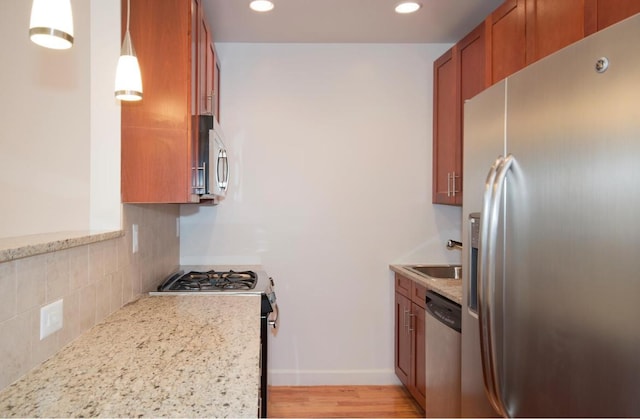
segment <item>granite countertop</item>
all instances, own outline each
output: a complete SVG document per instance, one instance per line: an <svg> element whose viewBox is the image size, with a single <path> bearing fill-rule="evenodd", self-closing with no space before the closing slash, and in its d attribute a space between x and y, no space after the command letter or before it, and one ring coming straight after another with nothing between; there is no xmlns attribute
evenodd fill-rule
<svg viewBox="0 0 640 419"><path fill-rule="evenodd" d="M256 417L258 411L260 343L260 295L189 295L185 296L145 296L125 306L82 335L40 366L0 393L0 417L77 417L81 416L122 417L150 416L191 417Z"/></svg>
<svg viewBox="0 0 640 419"><path fill-rule="evenodd" d="M431 290L462 305L462 282L458 279L443 279L427 277L416 273L407 269L406 266L415 266L413 265L389 265L391 270L424 286L429 290Z"/></svg>
<svg viewBox="0 0 640 419"><path fill-rule="evenodd" d="M58 251L69 248L112 239L120 237L124 235L124 231L119 230L115 231L73 231L61 232L38 234L6 238L0 238L0 263L26 257L34 256L40 254Z"/></svg>

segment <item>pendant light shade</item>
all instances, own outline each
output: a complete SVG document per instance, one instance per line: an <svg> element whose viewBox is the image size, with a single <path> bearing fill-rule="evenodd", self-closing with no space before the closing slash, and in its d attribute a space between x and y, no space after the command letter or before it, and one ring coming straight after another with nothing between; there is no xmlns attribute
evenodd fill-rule
<svg viewBox="0 0 640 419"><path fill-rule="evenodd" d="M141 73L139 65L131 39L129 30L130 10L130 0L128 0L127 21L127 26L116 71L115 88L115 97L120 100L129 101L137 101L142 99L143 95Z"/></svg>
<svg viewBox="0 0 640 419"><path fill-rule="evenodd" d="M74 37L72 12L70 0L33 0L31 13L29 34L32 41L37 44L44 47L54 49L68 49L73 45Z"/></svg>

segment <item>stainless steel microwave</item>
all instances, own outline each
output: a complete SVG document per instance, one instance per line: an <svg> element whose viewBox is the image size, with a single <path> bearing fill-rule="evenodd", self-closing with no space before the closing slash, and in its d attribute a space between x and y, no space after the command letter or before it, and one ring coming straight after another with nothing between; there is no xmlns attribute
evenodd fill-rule
<svg viewBox="0 0 640 419"><path fill-rule="evenodd" d="M225 198L228 188L230 171L227 150L224 141L224 135L221 127L217 120L211 115L200 115L195 117L194 125L197 129L197 140L194 146L195 156L192 171L192 192L196 201L205 200L212 200L216 203Z"/></svg>

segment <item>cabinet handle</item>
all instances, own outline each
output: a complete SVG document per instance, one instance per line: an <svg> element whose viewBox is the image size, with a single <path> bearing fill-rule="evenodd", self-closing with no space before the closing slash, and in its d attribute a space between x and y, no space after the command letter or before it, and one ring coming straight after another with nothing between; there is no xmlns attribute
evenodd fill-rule
<svg viewBox="0 0 640 419"><path fill-rule="evenodd" d="M409 332L408 317L409 309L408 311L405 307L404 311L403 324L403 325L407 332L408 334Z"/></svg>
<svg viewBox="0 0 640 419"><path fill-rule="evenodd" d="M459 192L456 187L456 178L459 178L459 175L456 175L456 172L452 172L452 177L451 175L452 181L452 194L451 196L455 197L458 192Z"/></svg>
<svg viewBox="0 0 640 419"><path fill-rule="evenodd" d="M203 162L201 166L192 167L192 187L195 194L199 194L206 193L205 188L206 190L206 162Z"/></svg>
<svg viewBox="0 0 640 419"><path fill-rule="evenodd" d="M410 333L415 331L415 329L410 325L412 325L412 321L411 320L417 316L413 313L410 313L409 316L409 327L408 332Z"/></svg>
<svg viewBox="0 0 640 419"><path fill-rule="evenodd" d="M447 197L450 197L451 195L451 174L449 171L447 174Z"/></svg>

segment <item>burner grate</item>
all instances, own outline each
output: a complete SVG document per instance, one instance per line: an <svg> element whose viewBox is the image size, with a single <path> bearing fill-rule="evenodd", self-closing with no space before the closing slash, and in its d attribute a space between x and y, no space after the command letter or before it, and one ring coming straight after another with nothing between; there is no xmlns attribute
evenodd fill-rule
<svg viewBox="0 0 640 419"><path fill-rule="evenodd" d="M212 270L205 272L198 272L192 271L178 278L166 288L167 290L182 291L213 291L236 290L252 290L256 285L257 277L254 271L247 271L237 272L232 270L228 271L218 271Z"/></svg>

